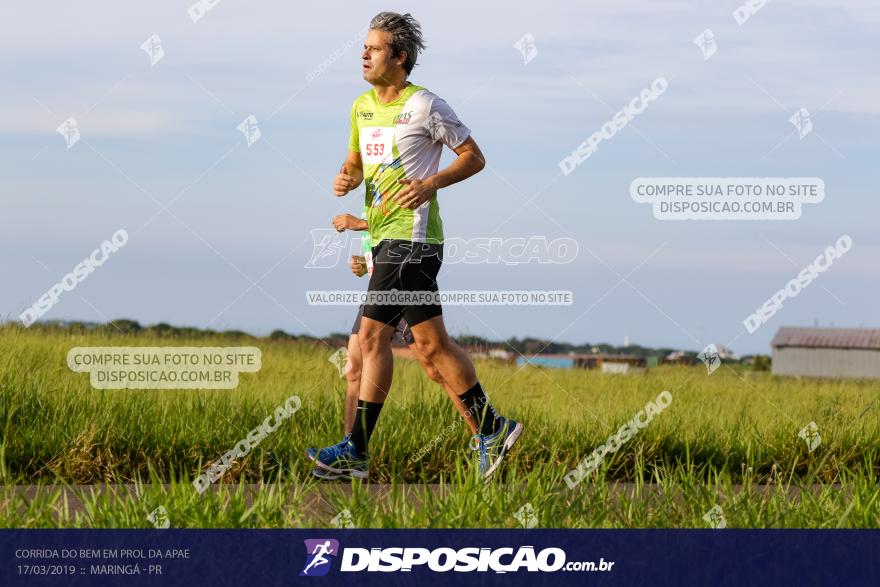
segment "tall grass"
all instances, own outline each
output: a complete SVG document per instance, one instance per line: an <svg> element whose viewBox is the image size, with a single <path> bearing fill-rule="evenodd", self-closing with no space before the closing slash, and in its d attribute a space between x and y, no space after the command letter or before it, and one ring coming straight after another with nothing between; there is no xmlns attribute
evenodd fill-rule
<svg viewBox="0 0 880 587"><path fill-rule="evenodd" d="M563 526L704 525L701 518L720 491L730 506L729 525L869 525L877 523L875 480L880 447L879 388L868 382L782 379L725 365L709 376L703 367L659 367L644 375L616 376L589 371L522 368L490 361L477 363L478 374L498 411L523 421L527 430L493 485L485 488L473 481L467 431L440 388L425 378L417 364L397 360L393 387L371 445L371 481L396 486L378 502L365 485L324 500L352 510L359 525L511 525L511 513L528 500L541 514L542 524ZM279 504L313 486L303 448L330 444L339 440L345 382L327 359L334 350L324 345L264 340L246 342L262 348L262 369L256 374L242 374L235 390L92 390L87 374L73 373L66 365L67 350L75 346L227 346L239 344L226 337L169 340L154 335L76 334L36 327L26 330L8 325L0 329L0 478L4 484L174 483L164 499L173 501L184 525L296 525L322 523ZM277 491L263 492L247 507L231 493L192 501L191 481L295 393L302 399L302 408L225 474L223 483L266 483ZM672 392L672 404L614 454L607 456L596 478L568 491L561 478L663 390ZM69 524L143 525L145 513L99 502L87 522L68 519ZM27 505L8 487L4 518L9 525L47 523L49 506ZM797 432L812 420L818 424L823 443L811 454ZM845 484L848 489L815 495L813 484ZM419 498L404 484L440 483L441 489L425 488ZM748 490L769 484L786 492L752 495ZM786 488L800 486L810 490L795 501ZM634 483L624 493L607 487L614 482ZM418 461L412 457L428 443L434 447Z"/></svg>

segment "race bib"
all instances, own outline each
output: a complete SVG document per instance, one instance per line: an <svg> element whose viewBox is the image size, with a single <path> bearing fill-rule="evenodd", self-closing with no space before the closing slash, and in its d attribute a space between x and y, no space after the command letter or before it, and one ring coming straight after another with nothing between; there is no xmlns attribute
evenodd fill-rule
<svg viewBox="0 0 880 587"><path fill-rule="evenodd" d="M361 155L363 163L372 164L380 164L386 162L390 162L393 158L393 141L395 133L395 127L363 127L359 133Z"/></svg>

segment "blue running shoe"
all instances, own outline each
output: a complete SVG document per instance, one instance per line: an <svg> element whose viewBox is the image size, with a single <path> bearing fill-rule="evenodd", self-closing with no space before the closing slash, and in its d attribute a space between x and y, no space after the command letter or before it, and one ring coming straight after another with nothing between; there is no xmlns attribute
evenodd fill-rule
<svg viewBox="0 0 880 587"><path fill-rule="evenodd" d="M346 475L338 474L332 472L328 470L322 468L318 466L315 466L312 471L312 475L317 478L323 480L332 480L349 479L350 477Z"/></svg>
<svg viewBox="0 0 880 587"><path fill-rule="evenodd" d="M315 453L315 465L323 470L322 474L326 472L358 479L366 479L368 475L368 459L365 455L361 455L350 440L346 439L344 442L320 449Z"/></svg>
<svg viewBox="0 0 880 587"><path fill-rule="evenodd" d="M478 468L480 476L488 481L500 464L502 459L522 434L524 428L522 424L510 419L499 417L502 422L499 430L495 434L485 436L477 434L472 437L472 448L478 451L479 464Z"/></svg>
<svg viewBox="0 0 880 587"><path fill-rule="evenodd" d="M306 448L306 455L310 460L315 461L317 454L321 449L308 447L310 448ZM341 447L342 445L346 444L352 434L350 432L343 437L342 441L335 446Z"/></svg>

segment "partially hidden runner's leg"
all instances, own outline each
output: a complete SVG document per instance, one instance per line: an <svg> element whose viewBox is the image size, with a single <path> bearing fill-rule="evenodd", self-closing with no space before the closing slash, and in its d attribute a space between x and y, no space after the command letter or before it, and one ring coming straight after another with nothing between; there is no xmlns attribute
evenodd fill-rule
<svg viewBox="0 0 880 587"><path fill-rule="evenodd" d="M333 447L326 449L320 449L310 448L306 449L306 454L312 461L318 461L321 450L325 452L329 450L341 451L348 444L354 421L357 406L362 366L362 359L357 334L350 334L348 345L348 370L346 374L346 395L344 399L344 435L342 441ZM350 477L346 474L332 471L322 467L317 462L312 472L313 476L326 480L331 480ZM356 332L360 318L360 314L353 330Z"/></svg>
<svg viewBox="0 0 880 587"><path fill-rule="evenodd" d="M325 479L346 478L366 479L368 475L367 445L375 427L391 382L392 369L391 338L395 328L364 316L361 319L356 342L361 356L360 384L350 433L341 443L317 450L314 455L315 467L314 475Z"/></svg>
<svg viewBox="0 0 880 587"><path fill-rule="evenodd" d="M393 372L393 359L391 340L395 326L370 318L365 315L362 320L358 338L363 359L360 390L354 424L352 430L351 440L359 455L366 456L368 444L391 385Z"/></svg>
<svg viewBox="0 0 880 587"><path fill-rule="evenodd" d="M348 344L348 353L349 369L346 374L346 396L344 402L344 435L348 435L352 429L358 401L362 369L362 357L357 334L350 334Z"/></svg>

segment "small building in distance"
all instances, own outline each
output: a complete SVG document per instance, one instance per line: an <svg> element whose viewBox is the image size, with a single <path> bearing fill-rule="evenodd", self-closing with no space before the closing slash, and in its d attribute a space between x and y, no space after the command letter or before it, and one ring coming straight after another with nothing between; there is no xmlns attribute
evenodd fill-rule
<svg viewBox="0 0 880 587"><path fill-rule="evenodd" d="M781 327L771 342L772 350L772 374L777 375L834 378L861 378L876 379L880 378L880 329L826 328Z"/></svg>
<svg viewBox="0 0 880 587"><path fill-rule="evenodd" d="M614 354L605 354L600 356L600 362L602 373L621 374L645 373L647 360L633 355Z"/></svg>
<svg viewBox="0 0 880 587"><path fill-rule="evenodd" d="M646 359L632 355L616 354L537 354L529 356L519 356L516 361L518 367L527 364L540 367L561 368L570 368L599 369L604 373L617 373L622 374L644 372L647 363Z"/></svg>
<svg viewBox="0 0 880 587"><path fill-rule="evenodd" d="M516 362L519 367L526 364L539 367L562 368L571 368L580 366L577 356L573 355L559 354L536 354L529 356L519 356Z"/></svg>

